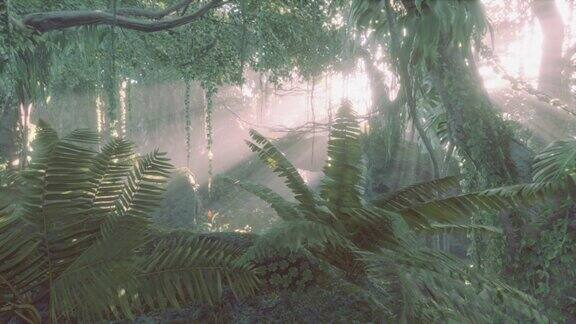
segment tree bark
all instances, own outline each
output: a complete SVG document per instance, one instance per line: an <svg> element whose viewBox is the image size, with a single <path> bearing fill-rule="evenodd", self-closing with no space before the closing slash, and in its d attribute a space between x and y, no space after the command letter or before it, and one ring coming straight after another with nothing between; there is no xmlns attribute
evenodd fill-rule
<svg viewBox="0 0 576 324"><path fill-rule="evenodd" d="M390 33L393 58L398 60L398 73L403 84L403 90L404 89L410 116L419 136L423 143L428 153L432 165L434 178L438 178L440 175L438 161L430 140L418 116L416 99L414 90L412 84L408 62L408 58L402 57L399 55L401 42L395 24L395 18L393 14L391 5L389 0L385 0L384 2L388 23Z"/></svg>
<svg viewBox="0 0 576 324"><path fill-rule="evenodd" d="M24 17L22 21L23 25L39 33L43 33L75 27L93 25L113 25L121 28L146 32L155 32L175 28L195 21L201 18L212 9L222 6L227 1L223 0L213 0L191 14L172 19L160 20L155 19L163 17L185 5L187 1L183 1L178 4L173 6L166 10L155 13L151 11L141 9L123 8L119 9L115 15L109 11L95 10L60 11L29 14ZM149 18L153 20L136 19L128 15Z"/></svg>
<svg viewBox="0 0 576 324"><path fill-rule="evenodd" d="M2 103L3 107L2 112L0 115L0 163L4 161L8 162L8 166L17 157L17 149L16 145L17 131L16 126L18 123L18 112L14 100L10 97L6 97Z"/></svg>
<svg viewBox="0 0 576 324"><path fill-rule="evenodd" d="M491 103L476 72L471 70L472 64L467 64L465 57L459 50L449 47L449 42L445 41L438 48L439 59L436 64L429 66L429 72L433 79L434 85L439 94L448 116L448 127L451 138L460 151L488 181L488 185L494 186L513 183L530 181L531 175L530 169L533 153L521 143L515 139L512 133L498 115Z"/></svg>
<svg viewBox="0 0 576 324"><path fill-rule="evenodd" d="M561 98L566 98L567 93L567 89L564 89L562 74L563 68L563 63L562 48L565 34L563 21L555 2L551 1L536 0L532 2L532 11L537 18L541 27L543 38L538 84L538 89L553 96L557 96Z"/></svg>

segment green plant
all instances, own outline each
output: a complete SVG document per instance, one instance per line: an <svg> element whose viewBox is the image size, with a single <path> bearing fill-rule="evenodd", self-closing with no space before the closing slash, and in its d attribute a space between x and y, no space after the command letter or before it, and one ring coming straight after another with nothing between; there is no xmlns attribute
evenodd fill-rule
<svg viewBox="0 0 576 324"><path fill-rule="evenodd" d="M448 227L468 230L472 228L498 232L496 228L464 225L465 214L415 213L403 212L417 204L421 204L451 193L458 181L452 177L407 188L382 200L377 206L364 202L361 197L362 167L359 126L349 103L343 103L331 131L328 149L328 160L324 169L325 176L318 194L309 189L296 170L286 158L271 142L255 131L251 131L252 142L248 142L249 147L276 173L285 178L286 184L293 192L296 203L286 200L265 186L229 179L234 183L269 203L283 221L259 238L242 258L251 260L283 249L303 251L314 255L325 263L342 270L348 279L368 289L373 284L382 284L387 293L378 295L390 303L400 305L393 313L403 321L440 321L448 319L456 321L488 322L499 319L544 319L535 309L534 300L494 278L485 277L462 262L443 253L420 246L412 230L434 230Z"/></svg>
<svg viewBox="0 0 576 324"><path fill-rule="evenodd" d="M174 242L169 233L160 235L151 224L150 215L160 201L166 180L172 167L162 153L157 152L137 157L130 143L121 139L114 139L98 153L91 148L100 141L94 132L79 129L61 139L46 123L40 122L29 169L19 172L16 184L22 198L0 209L0 316L17 316L26 322L39 323L46 316L53 322L63 319L83 321L114 317L119 318L131 317L137 311L169 306L177 307L188 301L214 302L222 292L222 285L229 286L237 295L253 293L257 286L257 277L248 265L236 262L238 256L222 246L191 235ZM48 314L41 314L37 305L48 304ZM145 252L154 238L154 247L149 254Z"/></svg>

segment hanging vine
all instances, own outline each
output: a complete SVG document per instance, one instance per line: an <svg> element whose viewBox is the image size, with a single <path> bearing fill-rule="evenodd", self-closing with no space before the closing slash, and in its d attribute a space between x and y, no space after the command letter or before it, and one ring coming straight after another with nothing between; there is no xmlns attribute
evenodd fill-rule
<svg viewBox="0 0 576 324"><path fill-rule="evenodd" d="M191 88L191 82L189 78L186 78L185 83L185 96L184 100L185 106L185 119L186 127L185 125L186 139L186 165L189 170L190 168L191 142L191 130L192 130L190 106Z"/></svg>
<svg viewBox="0 0 576 324"><path fill-rule="evenodd" d="M206 141L206 148L208 156L208 192L210 197L211 191L213 172L213 153L212 149L213 143L213 122L212 118L213 114L214 98L217 91L216 87L212 85L205 88L206 105L205 108L205 119Z"/></svg>
<svg viewBox="0 0 576 324"><path fill-rule="evenodd" d="M131 97L132 85L131 80L128 79L127 82L125 90L125 103L126 117L125 121L126 133L127 135L130 131L130 119L132 112L132 101Z"/></svg>
<svg viewBox="0 0 576 324"><path fill-rule="evenodd" d="M107 112L108 118L108 136L121 136L120 132L116 129L118 121L117 118L118 102L119 100L117 91L116 58L116 19L117 0L111 0L111 7L114 18L114 22L110 28L110 41L107 54L109 59L106 70L105 81L105 88L108 101L108 108Z"/></svg>

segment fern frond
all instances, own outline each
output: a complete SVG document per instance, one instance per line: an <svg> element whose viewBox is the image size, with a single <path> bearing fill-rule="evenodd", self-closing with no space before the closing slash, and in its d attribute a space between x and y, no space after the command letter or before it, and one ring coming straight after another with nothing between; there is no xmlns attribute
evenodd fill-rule
<svg viewBox="0 0 576 324"><path fill-rule="evenodd" d="M541 314L536 307L536 303L531 297L491 276L486 276L476 271L457 259L439 251L407 245L398 248L376 252L359 252L368 267L369 274L377 278L388 279L395 278L400 287L400 291L394 292L404 308L403 321L424 321L429 322L446 321L488 323L499 317L505 321L517 321L519 317L529 321L547 322L546 317Z"/></svg>
<svg viewBox="0 0 576 324"><path fill-rule="evenodd" d="M158 152L142 157L133 164L131 143L116 139L99 154L89 148L99 140L95 132L78 130L60 139L47 124L40 122L29 169L18 173L18 183L22 198L16 206L0 209L0 309L12 304L22 307L33 304L38 297L50 299L49 316L53 322L62 318L93 322L115 315L119 318L130 317L132 308L128 292L137 291L138 287L135 253L149 238L149 214L162 196L163 184L168 177L171 167L166 158Z"/></svg>
<svg viewBox="0 0 576 324"><path fill-rule="evenodd" d="M60 314L67 318L80 318L86 321L93 321L104 318L109 314L115 313L118 318L129 318L133 316L131 307L126 307L129 303L129 292L136 291L139 283L136 276L137 270L134 260L136 250L145 243L148 238L149 221L143 218L127 215L123 217L108 217L102 228L107 228L106 236L101 235L88 246L84 250L58 277L51 291L51 315Z"/></svg>
<svg viewBox="0 0 576 324"><path fill-rule="evenodd" d="M424 203L439 198L443 195L454 193L455 191L459 190L459 179L456 177L446 177L426 182L415 184L402 189L372 202L377 207L389 210L396 211L404 209L414 205Z"/></svg>
<svg viewBox="0 0 576 324"><path fill-rule="evenodd" d="M286 200L278 194L265 186L245 181L241 181L225 177L222 179L245 190L261 199L270 205L282 220L288 221L301 218L300 212L294 204Z"/></svg>
<svg viewBox="0 0 576 324"><path fill-rule="evenodd" d="M438 232L442 233L446 231L455 232L460 232L467 233L472 230L489 234L495 234L500 235L503 233L502 229L492 226L476 224L462 224L464 225L456 224L447 224L433 223L428 227L421 230L430 233Z"/></svg>
<svg viewBox="0 0 576 324"><path fill-rule="evenodd" d="M95 156L91 169L93 185L91 189L92 197L95 211L108 212L114 205L116 200L122 192L125 178L127 177L133 164L134 153L132 144L126 140L115 138L103 147L100 153Z"/></svg>
<svg viewBox="0 0 576 324"><path fill-rule="evenodd" d="M1 211L9 206L14 204L19 201L19 199L22 197L18 188L20 180L17 172L10 170L0 171L0 211Z"/></svg>
<svg viewBox="0 0 576 324"><path fill-rule="evenodd" d="M100 143L101 137L99 133L95 131L88 129L76 129L69 133L69 134L62 138L62 140L72 142L78 144L91 145L95 145Z"/></svg>
<svg viewBox="0 0 576 324"><path fill-rule="evenodd" d="M144 271L139 275L140 287L138 293L140 299L148 306L154 308L180 307L186 303L193 302L214 304L221 298L224 286L230 288L235 295L239 297L254 294L259 283L256 273L248 264L239 262L235 249L222 242L217 242L205 238L191 236L189 237L181 237L178 242L167 239L160 241L150 256L146 257L141 267Z"/></svg>
<svg viewBox="0 0 576 324"><path fill-rule="evenodd" d="M351 241L330 226L317 222L306 220L295 220L287 222L283 222L274 227L259 237L256 241L253 246L248 249L242 260L247 261L272 255L278 251L301 251L305 249L321 249L327 246L336 246L349 248L354 245Z"/></svg>
<svg viewBox="0 0 576 324"><path fill-rule="evenodd" d="M564 181L527 184L508 186L472 193L464 194L443 199L436 200L412 206L398 212L405 218L425 218L436 221L440 223L454 223L462 219L484 212L496 212L518 206L529 206L553 198L564 198L576 200L576 186L574 180L576 176L567 176Z"/></svg>
<svg viewBox="0 0 576 324"><path fill-rule="evenodd" d="M327 206L337 217L341 217L345 212L345 208L356 208L361 206L361 202L362 162L362 153L360 143L360 129L350 103L344 102L339 109L337 115L335 122L330 131L330 137L328 143L328 160L324 168L324 172L325 176L322 181L321 188L321 196L325 201Z"/></svg>
<svg viewBox="0 0 576 324"><path fill-rule="evenodd" d="M360 208L354 208L349 211L351 218L347 226L346 230L352 234L353 240L361 249L372 250L380 248L384 246L392 246L398 244L398 240L395 233L393 224L394 218L399 216L386 210L375 208L364 207Z"/></svg>
<svg viewBox="0 0 576 324"><path fill-rule="evenodd" d="M552 143L536 156L533 166L533 180L536 182L544 182L557 181L572 173L576 172L576 140L567 140L563 141L557 141Z"/></svg>
<svg viewBox="0 0 576 324"><path fill-rule="evenodd" d="M165 153L161 153L156 150L152 153L139 158L128 176L122 193L117 200L115 210L119 217L127 215L139 217L146 217L159 205L162 195L164 189L164 185L170 177L170 173L173 167L165 156Z"/></svg>
<svg viewBox="0 0 576 324"><path fill-rule="evenodd" d="M261 161L269 167L276 173L285 179L285 183L292 191L295 197L295 199L301 203L303 208L308 210L311 212L315 211L316 205L314 195L310 190L296 169L283 153L278 150L269 140L255 130L251 129L249 134L254 142L246 142L252 151L257 153Z"/></svg>
<svg viewBox="0 0 576 324"><path fill-rule="evenodd" d="M10 214L0 211L0 297L0 308L4 303L22 304L30 301L27 297L31 291L43 283L47 278L45 269L47 265L43 256L39 253L40 243L39 238L33 227L22 219L13 213Z"/></svg>

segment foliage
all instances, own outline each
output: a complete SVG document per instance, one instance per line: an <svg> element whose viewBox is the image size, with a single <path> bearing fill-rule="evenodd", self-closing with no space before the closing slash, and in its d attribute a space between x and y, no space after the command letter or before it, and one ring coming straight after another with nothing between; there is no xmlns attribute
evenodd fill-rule
<svg viewBox="0 0 576 324"><path fill-rule="evenodd" d="M284 291L288 290L301 292L310 287L318 284L320 273L319 265L315 263L314 259L310 258L306 254L290 252L288 253L278 253L269 257L256 260L253 262L262 277L264 282L264 286L270 289L278 291Z"/></svg>
<svg viewBox="0 0 576 324"><path fill-rule="evenodd" d="M197 191L197 185L192 174L186 170L178 170L172 174L170 181L167 186L162 200L159 207L154 213L153 218L160 226L173 229L193 228L199 224L201 211L200 200Z"/></svg>
<svg viewBox="0 0 576 324"><path fill-rule="evenodd" d="M152 254L142 254L142 248L150 241L155 230L151 225L150 215L161 200L166 180L172 167L162 153L156 152L135 158L130 142L115 138L98 153L90 148L98 143L98 136L93 132L80 129L61 139L48 125L40 121L30 168L18 174L21 199L2 209L0 213L0 310L36 322L42 320L36 304L49 303L49 319L54 322L59 318L91 320L113 317L132 317L135 310L171 306L177 307L188 300L212 302L221 294L223 285L229 286L239 295L253 292L257 284L256 276L249 266L237 263L235 254L218 245L190 236L175 242L167 235L158 239Z"/></svg>
<svg viewBox="0 0 576 324"><path fill-rule="evenodd" d="M387 296L394 294L393 300L403 306L396 314L402 320L440 321L449 318L456 321L489 321L504 317L515 318L525 317L540 320L545 319L534 309L534 300L494 278L483 277L458 260L439 252L420 247L412 236L410 228L434 230L434 226L450 226L465 217L448 218L435 214L425 216L394 211L405 204L414 204L431 199L438 193L449 192L457 182L451 178L438 180L434 183L411 187L385 200L384 206L396 206L387 210L364 204L357 186L361 180L361 157L358 151L360 136L356 119L349 104L344 103L339 110L329 142L328 159L325 169L326 178L318 195L311 191L283 155L267 140L253 130L251 134L254 141L248 144L268 166L286 179L287 186L294 192L297 203L286 201L269 190L261 186L235 181L241 186L269 203L284 221L261 237L243 258L251 259L283 249L309 251L323 261L344 271L348 278L356 283L365 281L367 276L384 284ZM465 229L471 229L463 225L459 226Z"/></svg>
<svg viewBox="0 0 576 324"><path fill-rule="evenodd" d="M533 178L535 182L545 182L561 180L563 177L576 171L576 140L567 140L565 141L557 141L552 143L537 155L533 167Z"/></svg>

